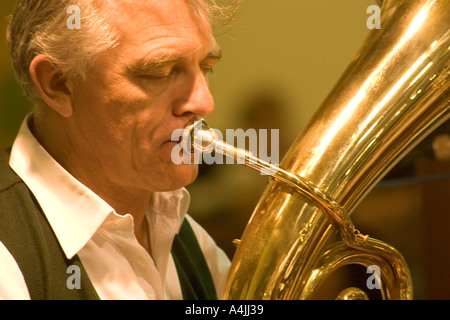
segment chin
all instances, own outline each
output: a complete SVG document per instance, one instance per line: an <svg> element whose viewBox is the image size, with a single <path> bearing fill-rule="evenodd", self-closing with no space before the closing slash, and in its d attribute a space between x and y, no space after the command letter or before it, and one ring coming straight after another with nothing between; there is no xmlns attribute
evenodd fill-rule
<svg viewBox="0 0 450 320"><path fill-rule="evenodd" d="M198 173L198 165L190 165L182 164L180 165L174 165L173 171L172 169L170 173L168 173L166 178L163 178L165 183L163 183L161 190L157 191L171 191L179 189L188 185L194 182L197 177Z"/></svg>

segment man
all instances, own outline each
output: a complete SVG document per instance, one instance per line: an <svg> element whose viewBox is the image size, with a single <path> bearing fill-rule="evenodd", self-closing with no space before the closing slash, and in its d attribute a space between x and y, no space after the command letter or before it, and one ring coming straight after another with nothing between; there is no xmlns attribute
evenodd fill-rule
<svg viewBox="0 0 450 320"><path fill-rule="evenodd" d="M17 77L27 95L35 105L34 112L26 118L10 151L2 155L0 165L0 298L13 299L215 299L223 288L229 265L228 259L204 230L186 214L189 196L183 187L192 182L197 174L197 166L172 163L170 153L177 143L170 140L172 132L199 118L205 117L213 111L214 103L208 87L207 75L221 55L211 31L210 14L219 8L202 1L188 0L147 0L143 1L121 0L26 1L19 0L8 30L10 49ZM80 9L80 28L68 28L69 6Z"/></svg>

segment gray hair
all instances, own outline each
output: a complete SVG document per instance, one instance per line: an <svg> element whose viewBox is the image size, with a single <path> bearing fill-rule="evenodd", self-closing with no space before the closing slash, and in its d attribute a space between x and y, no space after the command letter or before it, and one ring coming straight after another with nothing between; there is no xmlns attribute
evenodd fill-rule
<svg viewBox="0 0 450 320"><path fill-rule="evenodd" d="M29 67L33 59L40 54L47 56L53 65L64 75L69 75L74 78L84 78L88 72L91 65L99 55L119 45L119 38L116 31L106 20L98 6L103 0L17 0L16 8L10 19L7 31L7 39L16 77L23 90L24 94L35 104L43 103L41 98L30 76ZM188 0L189 4L202 13L209 17L213 26L224 26L230 22L236 11L240 0L229 0L229 5L218 5L216 0ZM82 29L75 32L66 27L68 16L67 10L70 5L77 5L83 13L81 17Z"/></svg>

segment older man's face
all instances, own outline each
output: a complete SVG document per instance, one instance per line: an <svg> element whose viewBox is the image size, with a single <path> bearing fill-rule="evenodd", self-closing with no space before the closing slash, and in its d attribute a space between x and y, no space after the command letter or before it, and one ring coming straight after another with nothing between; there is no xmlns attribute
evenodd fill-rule
<svg viewBox="0 0 450 320"><path fill-rule="evenodd" d="M171 153L177 142L170 142L172 133L175 129L182 128L193 119L204 117L213 111L214 103L208 87L207 74L218 58L219 53L207 20L194 10L183 0L162 1L158 0L137 1L118 0L108 2L103 9L107 14L107 21L118 29L120 38L120 45L97 60L94 69L86 81L75 82L74 97L74 120L78 127L74 131L74 139L84 140L85 149L91 153L92 161L98 162L106 177L115 184L127 187L135 187L152 191L163 191L176 189L192 182L197 174L197 166L184 164L176 165L171 161Z"/></svg>

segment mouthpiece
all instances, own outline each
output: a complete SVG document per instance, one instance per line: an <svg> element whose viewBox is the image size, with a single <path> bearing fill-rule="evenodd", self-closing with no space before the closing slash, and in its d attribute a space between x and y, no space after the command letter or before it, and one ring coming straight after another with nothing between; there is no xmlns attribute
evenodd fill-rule
<svg viewBox="0 0 450 320"><path fill-rule="evenodd" d="M200 152L208 151L208 147L212 147L214 142L219 141L218 137L212 129L207 126L206 122L202 118L186 126L184 133L182 136L182 141L185 141L189 148L187 150L194 152L196 150Z"/></svg>

